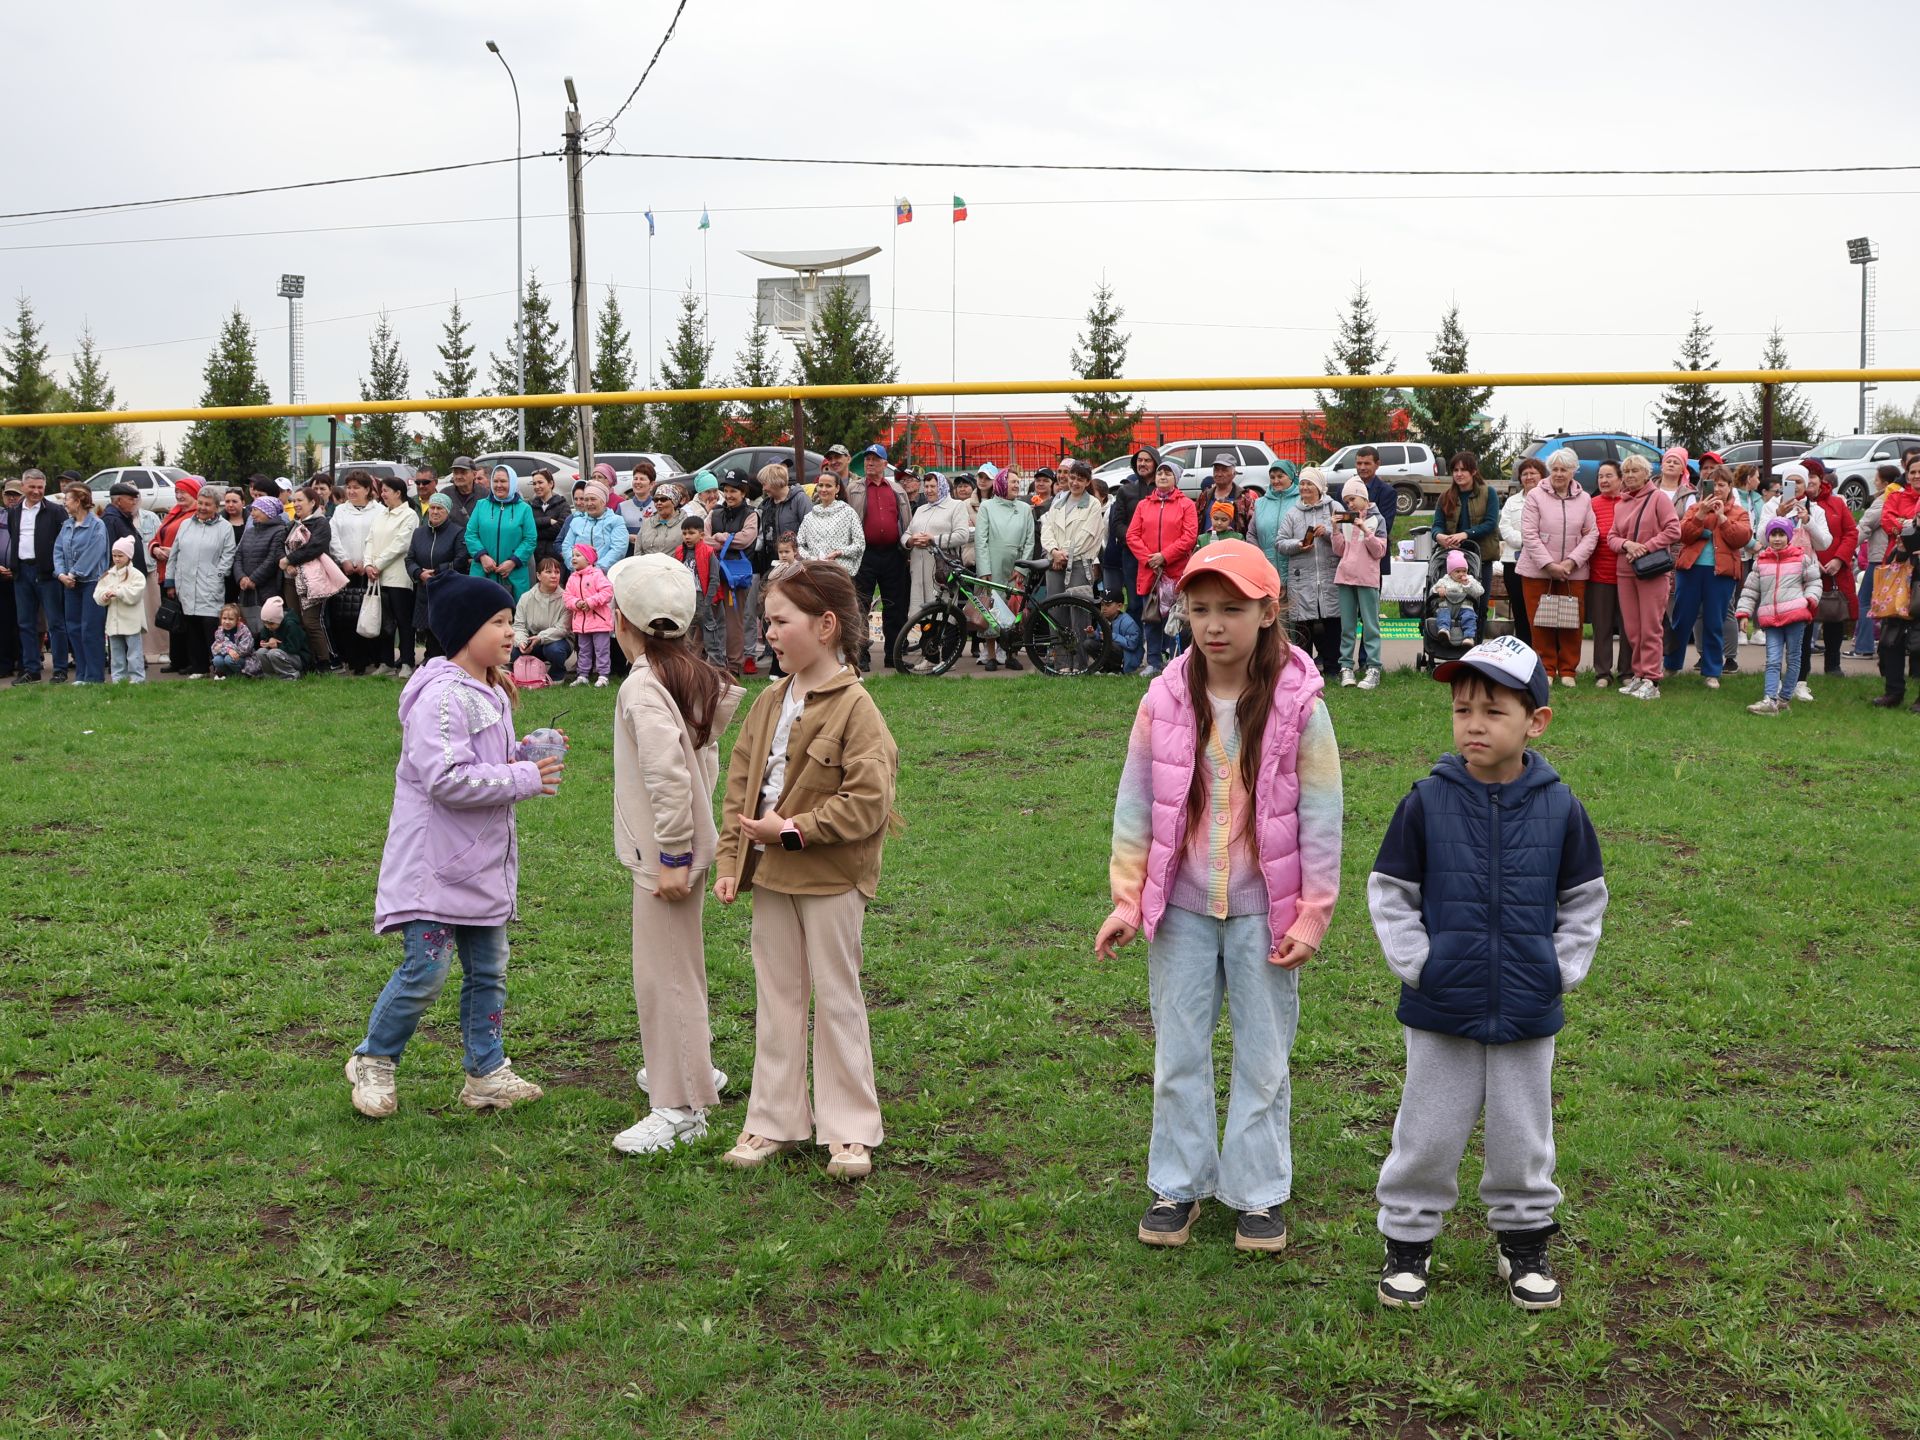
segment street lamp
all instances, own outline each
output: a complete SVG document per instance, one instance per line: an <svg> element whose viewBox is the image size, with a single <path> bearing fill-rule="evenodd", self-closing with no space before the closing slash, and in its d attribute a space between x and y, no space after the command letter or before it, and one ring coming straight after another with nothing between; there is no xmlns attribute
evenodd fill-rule
<svg viewBox="0 0 1920 1440"><path fill-rule="evenodd" d="M489 40L485 42L487 51L493 53L507 71L513 91L516 113L516 285L515 350L518 393L526 393L524 341L523 234L522 181L522 131L521 110L516 78L496 42ZM518 446L523 451L526 446L526 422L524 407L516 409Z"/></svg>
<svg viewBox="0 0 1920 1440"><path fill-rule="evenodd" d="M1862 369L1871 368L1874 362L1873 317L1875 283L1873 266L1878 258L1868 237L1858 237L1847 241L1849 262L1861 268L1862 284L1861 298L1860 365ZM1859 413L1857 433L1864 434L1869 431L1872 417L1872 393L1878 389L1876 384L1863 380L1860 385Z"/></svg>
<svg viewBox="0 0 1920 1440"><path fill-rule="evenodd" d="M289 302L289 404L299 404L303 396L304 341L301 314L304 293L304 275L282 274L277 293ZM297 478L299 474L298 418L289 416L288 423L289 463L288 476Z"/></svg>

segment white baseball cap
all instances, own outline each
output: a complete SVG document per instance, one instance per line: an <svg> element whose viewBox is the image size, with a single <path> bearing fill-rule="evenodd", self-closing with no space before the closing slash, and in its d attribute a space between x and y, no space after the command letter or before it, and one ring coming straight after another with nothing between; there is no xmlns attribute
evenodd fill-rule
<svg viewBox="0 0 1920 1440"><path fill-rule="evenodd" d="M1464 669L1471 669L1498 685L1527 693L1537 708L1548 705L1551 697L1550 683L1536 652L1514 635L1502 635L1481 642L1456 660L1440 664L1433 672L1435 680L1451 683Z"/></svg>
<svg viewBox="0 0 1920 1440"><path fill-rule="evenodd" d="M622 558L608 572L616 606L629 623L644 633L671 639L687 635L697 610L697 586L691 571L665 554L655 553Z"/></svg>

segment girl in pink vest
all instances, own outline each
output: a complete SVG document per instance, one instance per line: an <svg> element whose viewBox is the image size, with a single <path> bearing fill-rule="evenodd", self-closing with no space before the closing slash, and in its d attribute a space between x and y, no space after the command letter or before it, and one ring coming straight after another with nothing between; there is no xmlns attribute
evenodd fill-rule
<svg viewBox="0 0 1920 1440"><path fill-rule="evenodd" d="M1156 1049L1153 1122L1147 1172L1153 1199L1137 1231L1142 1243L1172 1247L1185 1243L1201 1201L1212 1196L1239 1213L1234 1246L1253 1251L1281 1251L1287 1240L1284 1206L1292 1186L1289 1056L1298 1021L1297 970L1320 946L1337 898L1341 845L1342 795L1338 752L1318 672L1307 653L1289 645L1279 616L1280 578L1265 554L1242 540L1221 540L1197 552L1178 584L1187 601L1193 645L1152 682L1134 721L1116 804L1111 875L1114 909L1097 934L1096 953L1105 959L1145 930ZM1233 1022L1232 1075L1224 1138L1219 1137L1211 1045L1224 996Z"/></svg>

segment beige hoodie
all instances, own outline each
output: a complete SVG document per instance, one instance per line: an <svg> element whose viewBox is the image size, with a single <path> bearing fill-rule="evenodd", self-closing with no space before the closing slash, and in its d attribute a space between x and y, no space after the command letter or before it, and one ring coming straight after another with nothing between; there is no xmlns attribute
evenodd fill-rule
<svg viewBox="0 0 1920 1440"><path fill-rule="evenodd" d="M698 890L702 873L712 865L718 843L712 803L719 777L717 738L731 722L745 690L729 684L719 698L709 743L697 749L683 716L643 655L639 656L617 694L614 730L614 830L617 856L633 873L635 882L650 887L659 879L659 855L693 852L692 883Z"/></svg>

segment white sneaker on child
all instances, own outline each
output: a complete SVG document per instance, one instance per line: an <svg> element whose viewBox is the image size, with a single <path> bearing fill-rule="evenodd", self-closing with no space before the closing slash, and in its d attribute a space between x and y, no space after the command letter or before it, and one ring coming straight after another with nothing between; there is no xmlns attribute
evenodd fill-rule
<svg viewBox="0 0 1920 1440"><path fill-rule="evenodd" d="M544 1092L539 1086L516 1075L509 1060L485 1076L467 1076L459 1097L461 1102L474 1109L509 1109L516 1103L530 1103L543 1098Z"/></svg>
<svg viewBox="0 0 1920 1440"><path fill-rule="evenodd" d="M609 684L609 678L605 675L599 675L594 682L594 688L607 688Z"/></svg>
<svg viewBox="0 0 1920 1440"><path fill-rule="evenodd" d="M584 674L580 674L570 682L571 686L576 687L585 686L589 684L589 678Z"/></svg>
<svg viewBox="0 0 1920 1440"><path fill-rule="evenodd" d="M617 1151L630 1154L645 1154L668 1150L679 1144L692 1144L704 1138L708 1132L706 1110L655 1108L646 1117L614 1137L612 1144Z"/></svg>
<svg viewBox="0 0 1920 1440"><path fill-rule="evenodd" d="M371 1118L385 1118L395 1113L397 1106L395 1079L396 1061L391 1057L355 1054L349 1058L344 1072L352 1084L352 1103L358 1112Z"/></svg>

